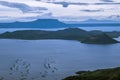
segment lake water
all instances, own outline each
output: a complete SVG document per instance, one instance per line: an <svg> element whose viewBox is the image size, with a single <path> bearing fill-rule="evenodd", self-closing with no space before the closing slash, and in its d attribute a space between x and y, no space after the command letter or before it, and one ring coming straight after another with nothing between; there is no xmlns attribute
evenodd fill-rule
<svg viewBox="0 0 120 80"><path fill-rule="evenodd" d="M81 43L77 41L63 40L26 40L4 39L0 39L0 78L4 77L5 79L6 80L19 80L22 78L28 78L28 77L30 78L25 80L60 80L65 77L68 76L72 75L76 72L82 70L92 70L106 68L119 67L120 65L120 45L118 42L117 44L105 45L85 44ZM2 32L6 31L6 29L1 29L0 32ZM12 31L15 29L9 29ZM85 29L89 30L92 28L88 29L87 28Z"/></svg>

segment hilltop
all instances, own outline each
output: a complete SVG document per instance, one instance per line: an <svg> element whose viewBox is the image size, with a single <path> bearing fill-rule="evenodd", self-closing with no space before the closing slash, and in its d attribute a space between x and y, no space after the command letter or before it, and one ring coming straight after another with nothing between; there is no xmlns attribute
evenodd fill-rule
<svg viewBox="0 0 120 80"><path fill-rule="evenodd" d="M67 26L68 25L64 23L59 21L60 20L54 19L39 19L34 21L28 22L19 22L5 23L0 23L0 28L58 28Z"/></svg>
<svg viewBox="0 0 120 80"><path fill-rule="evenodd" d="M120 26L120 23L118 22L112 22L112 21L108 23L106 22L108 21L104 21L90 20L77 23L71 23L73 24L67 23L65 23L60 21L56 19L38 19L38 20L27 22L19 22L5 23L0 23L0 28L63 28L74 27L72 28L79 27L84 27L82 26L87 27L102 26Z"/></svg>
<svg viewBox="0 0 120 80"><path fill-rule="evenodd" d="M119 42L115 40L111 38L111 37L104 33L101 33L101 34L90 36L81 41L82 43L95 44L110 44L111 42L111 44Z"/></svg>
<svg viewBox="0 0 120 80"><path fill-rule="evenodd" d="M6 32L2 34L0 34L0 38L9 39L20 39L29 40L33 40L48 39L56 39L71 40L75 40L79 41L83 43L96 44L110 44L117 43L119 42L113 39L113 38L109 36L110 34L102 32L98 34L97 32L97 34L93 34L93 31L92 33L88 31L83 30L78 28L67 28L67 29L55 31L51 31L37 30L20 30L12 32Z"/></svg>

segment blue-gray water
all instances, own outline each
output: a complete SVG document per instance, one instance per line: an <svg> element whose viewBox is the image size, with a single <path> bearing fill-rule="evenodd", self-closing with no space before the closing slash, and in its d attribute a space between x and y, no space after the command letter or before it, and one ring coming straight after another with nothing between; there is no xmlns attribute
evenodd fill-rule
<svg viewBox="0 0 120 80"><path fill-rule="evenodd" d="M120 44L104 45L103 45L83 44L77 41L63 40L20 40L0 39L0 76L5 76L5 80L19 80L21 73L22 75L21 71L26 72L29 68L29 73L27 73L27 77L28 75L30 79L27 80L32 80L34 77L35 79L36 80L60 80L60 79L70 75L73 75L76 71L83 70L92 70L104 68L119 67L120 65ZM29 63L30 65L26 67L25 65L28 65ZM2 33L2 28L1 31ZM120 29L115 29L118 30Z"/></svg>

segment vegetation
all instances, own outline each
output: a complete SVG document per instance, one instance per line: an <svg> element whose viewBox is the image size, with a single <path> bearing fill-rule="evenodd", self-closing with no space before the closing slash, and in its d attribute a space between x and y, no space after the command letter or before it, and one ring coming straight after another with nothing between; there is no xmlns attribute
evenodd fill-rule
<svg viewBox="0 0 120 80"><path fill-rule="evenodd" d="M98 35L94 35L86 38L82 41L82 43L95 44L109 44L112 43L110 44L117 43L119 42L115 40L110 37L106 34L104 33L102 33Z"/></svg>
<svg viewBox="0 0 120 80"><path fill-rule="evenodd" d="M12 32L8 32L1 34L0 33L0 38L13 39L19 39L32 40L47 39L56 39L71 40L75 40L80 41L84 43L89 43L94 44L92 43L97 44L108 44L117 43L119 42L113 39L111 39L113 38L109 36L110 34L109 35L106 33L102 32L98 34L98 33L89 32L78 28L67 28L67 29L55 31L51 31L37 30L21 30Z"/></svg>
<svg viewBox="0 0 120 80"><path fill-rule="evenodd" d="M4 38L15 39L24 39L29 40L44 39L59 39L74 40L78 40L79 41L84 38L89 36L89 34L87 33L88 32L77 28L69 28L67 29L55 31L50 31L36 30L21 30L12 32L8 32L1 34L0 33L0 38Z"/></svg>
<svg viewBox="0 0 120 80"><path fill-rule="evenodd" d="M80 71L76 73L78 75L68 77L62 80L120 80L120 67L117 68L105 69L104 69L92 71Z"/></svg>

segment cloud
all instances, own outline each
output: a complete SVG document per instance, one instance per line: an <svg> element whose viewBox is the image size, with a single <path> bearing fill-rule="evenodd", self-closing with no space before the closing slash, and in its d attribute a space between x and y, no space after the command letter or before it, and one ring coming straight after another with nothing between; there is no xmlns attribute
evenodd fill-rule
<svg viewBox="0 0 120 80"><path fill-rule="evenodd" d="M23 22L21 21L25 22L28 21L32 21L38 19L38 16L41 16L45 14L49 13L48 9L44 7L40 7L38 6L36 7L28 5L24 3L11 2L7 1L0 1L0 15L1 13L0 18L0 24L2 22L6 23L7 22L13 22L18 21Z"/></svg>
<svg viewBox="0 0 120 80"><path fill-rule="evenodd" d="M63 5L63 7L68 7L70 5L80 5L78 6L85 5L106 5L104 4L108 5L115 4L120 4L120 2L116 0L117 1L111 0L75 0L77 1L73 0L34 0L37 1L48 3L59 4Z"/></svg>
<svg viewBox="0 0 120 80"><path fill-rule="evenodd" d="M113 20L120 21L120 15L112 15L108 17L108 19Z"/></svg>
<svg viewBox="0 0 120 80"><path fill-rule="evenodd" d="M105 2L97 3L82 3L76 2L78 3L74 2L47 2L50 3L56 4L60 4L64 7L67 7L71 5L86 6L89 5L120 5L120 3L104 3L107 2L112 2L114 1L102 0Z"/></svg>
<svg viewBox="0 0 120 80"><path fill-rule="evenodd" d="M84 9L85 10L81 10L79 11L90 12L103 12L105 10L100 9L96 10Z"/></svg>
<svg viewBox="0 0 120 80"><path fill-rule="evenodd" d="M62 7L68 7L69 5L69 3L65 2L52 2L52 3L56 4L60 4L64 6Z"/></svg>
<svg viewBox="0 0 120 80"><path fill-rule="evenodd" d="M116 20L120 20L120 18L118 16L120 16L120 0L4 0L0 0L0 23L3 19L5 21L9 20L8 21L12 20L13 21L29 21L39 19L49 18L53 19L53 18L62 20L63 21L82 21L90 19L94 19L98 20L99 19L103 20L105 19ZM116 14L117 16L115 16Z"/></svg>
<svg viewBox="0 0 120 80"><path fill-rule="evenodd" d="M79 3L70 2L66 2L62 1L63 2L49 2L47 3L59 4L60 4L64 7L68 7L70 5L90 5L87 3L81 3L77 2Z"/></svg>
<svg viewBox="0 0 120 80"><path fill-rule="evenodd" d="M42 19L46 19L47 17L47 19L50 18L48 19L53 18L54 18L52 14L53 13L48 13L44 14L38 17L38 18Z"/></svg>
<svg viewBox="0 0 120 80"><path fill-rule="evenodd" d="M70 5L88 5L88 3L83 3L79 2L75 3L77 2L71 2L63 1L51 0L53 1L47 0L42 2L57 4L60 4L64 7L68 7ZM41 0L35 0L38 1L43 1Z"/></svg>
<svg viewBox="0 0 120 80"><path fill-rule="evenodd" d="M100 1L109 2L115 2L112 0L102 0Z"/></svg>
<svg viewBox="0 0 120 80"><path fill-rule="evenodd" d="M120 5L120 3L95 3L92 5Z"/></svg>
<svg viewBox="0 0 120 80"><path fill-rule="evenodd" d="M42 15L28 16L16 17L4 16L0 16L0 23L6 23L19 21L17 22L26 22L33 21L39 19L54 19L54 16L53 18L52 13L45 13Z"/></svg>
<svg viewBox="0 0 120 80"><path fill-rule="evenodd" d="M30 12L33 13L37 13L35 12L40 13L38 12L42 13L40 12L48 9L44 7L31 7L23 3L16 3L4 1L0 1L0 5L7 6L7 7L16 8L20 10L24 13Z"/></svg>

